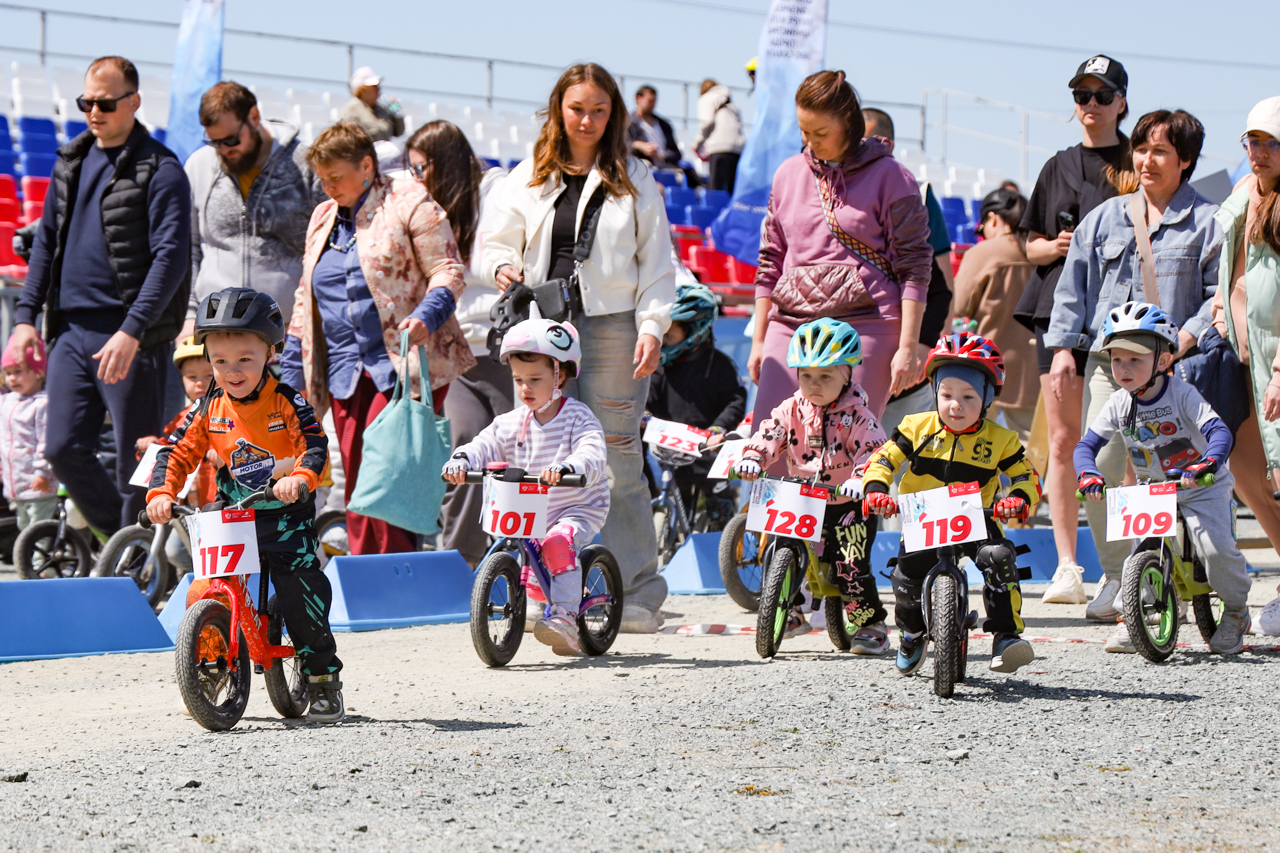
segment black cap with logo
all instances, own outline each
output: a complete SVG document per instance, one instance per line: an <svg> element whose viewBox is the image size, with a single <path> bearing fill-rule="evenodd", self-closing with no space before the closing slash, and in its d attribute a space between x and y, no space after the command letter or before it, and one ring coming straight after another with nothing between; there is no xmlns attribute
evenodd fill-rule
<svg viewBox="0 0 1280 853"><path fill-rule="evenodd" d="M1104 55L1097 55L1087 60L1080 65L1075 75L1068 84L1070 88L1074 88L1086 77L1096 77L1113 90L1122 93L1126 91L1128 81L1127 74L1121 63Z"/></svg>

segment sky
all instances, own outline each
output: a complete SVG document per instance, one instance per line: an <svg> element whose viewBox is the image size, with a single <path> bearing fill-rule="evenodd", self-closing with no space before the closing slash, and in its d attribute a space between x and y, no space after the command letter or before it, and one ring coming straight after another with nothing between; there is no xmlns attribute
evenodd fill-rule
<svg viewBox="0 0 1280 853"><path fill-rule="evenodd" d="M1263 7L1241 2L1194 3L1170 0L1158 4L1078 1L1072 4L1031 2L956 3L927 0L894 3L830 0L826 67L844 69L864 100L912 104L891 109L902 145L918 146L921 101L932 125L940 121L941 97L925 91L946 88L1043 112L1028 121L1030 144L1044 150L1028 157L1032 180L1049 153L1080 140L1067 85L1078 64L1097 52L1122 61L1130 76L1128 128L1141 113L1160 108L1186 108L1206 125L1207 138L1197 177L1237 164L1243 155L1238 143L1249 107L1280 90L1280 59L1272 59L1274 39L1239 37ZM347 49L340 45L301 44L277 38L284 35L560 66L591 59L624 77L627 89L654 80L661 95L657 111L678 119L682 112L681 86L657 78L698 82L705 77L746 86L743 64L756 53L768 0L364 0L227 0L226 27L261 32L265 37L227 34L223 69L241 81L323 88L324 84L267 79L265 73L327 79L335 90L346 76ZM167 73L158 63L171 62L176 32L164 28L60 18L55 10L82 12L177 23L183 5L177 0L135 0L109 5L87 0L43 0L49 12L47 50L69 54L122 53L138 62L143 73ZM354 52L356 65L374 65L392 92L399 86L453 93L449 96L405 93L404 99L466 103L485 92L486 63L424 58L362 46ZM1018 148L971 136L976 132L1016 142L1021 124L1017 114L949 97L948 122L970 132L948 133L948 161L999 170L1017 180L1022 170ZM497 64L494 73L495 93L514 99L543 102L556 76L554 71ZM32 55L12 50L38 44L37 14L0 8L0 58L33 61ZM926 154L941 157L941 133L933 126L925 130ZM50 58L50 64L82 66L80 58ZM752 102L744 91L734 95L749 115ZM1268 12L1260 23L1269 32L1275 23ZM509 101L498 109L532 109Z"/></svg>

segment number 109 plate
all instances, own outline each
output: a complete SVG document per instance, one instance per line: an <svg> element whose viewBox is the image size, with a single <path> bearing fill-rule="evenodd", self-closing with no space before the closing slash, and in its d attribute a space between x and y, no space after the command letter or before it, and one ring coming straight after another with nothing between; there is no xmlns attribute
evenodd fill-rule
<svg viewBox="0 0 1280 853"><path fill-rule="evenodd" d="M1173 528L1177 513L1177 482L1165 482L1128 487L1109 488L1106 492L1107 514L1107 540L1112 541L1169 535Z"/></svg>

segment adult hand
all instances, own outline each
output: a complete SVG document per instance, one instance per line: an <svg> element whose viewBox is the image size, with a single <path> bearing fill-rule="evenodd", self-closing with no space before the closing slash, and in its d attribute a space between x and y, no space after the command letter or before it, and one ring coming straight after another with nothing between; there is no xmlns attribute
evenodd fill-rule
<svg viewBox="0 0 1280 853"><path fill-rule="evenodd" d="M206 452L204 459L208 463L216 470L225 467L225 463L216 450L211 449Z"/></svg>
<svg viewBox="0 0 1280 853"><path fill-rule="evenodd" d="M523 282L524 278L523 274L517 271L513 265L508 264L504 264L497 270L496 277L496 288L504 292L513 283Z"/></svg>
<svg viewBox="0 0 1280 853"><path fill-rule="evenodd" d="M51 490L52 484L47 478L37 475L31 481L30 486L31 490L43 493Z"/></svg>
<svg viewBox="0 0 1280 853"><path fill-rule="evenodd" d="M1065 258L1068 253L1073 232L1070 230L1062 230L1054 241L1054 250L1058 258Z"/></svg>
<svg viewBox="0 0 1280 853"><path fill-rule="evenodd" d="M749 375L754 383L759 384L760 371L763 359L763 341L759 342L753 341L748 360L748 369Z"/></svg>
<svg viewBox="0 0 1280 853"><path fill-rule="evenodd" d="M287 476L277 480L272 489L275 498L283 503L288 504L295 502L300 499L302 487L306 486L306 480L299 476Z"/></svg>
<svg viewBox="0 0 1280 853"><path fill-rule="evenodd" d="M659 148L655 143L644 141L638 141L633 144L635 149L650 158L655 158L659 153Z"/></svg>
<svg viewBox="0 0 1280 853"><path fill-rule="evenodd" d="M153 524L164 524L171 520L172 516L172 507L176 504L173 499L163 495L158 495L147 504L146 511L149 518Z"/></svg>
<svg viewBox="0 0 1280 853"><path fill-rule="evenodd" d="M138 439L135 444L136 457L140 459L150 445L160 443L160 438L156 436L145 436Z"/></svg>
<svg viewBox="0 0 1280 853"><path fill-rule="evenodd" d="M890 393L891 396L911 387L919 382L923 371L918 355L917 345L913 343L898 348L891 362L891 377L892 381Z"/></svg>
<svg viewBox="0 0 1280 853"><path fill-rule="evenodd" d="M99 361L98 378L109 384L113 384L126 378L139 346L139 340L121 330L113 334L104 347L91 357Z"/></svg>
<svg viewBox="0 0 1280 853"><path fill-rule="evenodd" d="M189 318L184 321L182 328L174 342L178 344L194 335L195 325L195 318Z"/></svg>
<svg viewBox="0 0 1280 853"><path fill-rule="evenodd" d="M1280 419L1280 375L1272 375L1276 377L1267 385L1264 393L1263 410L1263 415L1266 421L1270 422Z"/></svg>
<svg viewBox="0 0 1280 853"><path fill-rule="evenodd" d="M1050 387L1056 399L1060 402L1064 399L1065 391L1069 388L1075 388L1080 378L1076 374L1075 357L1072 351L1068 348L1058 348L1053 357L1050 373Z"/></svg>
<svg viewBox="0 0 1280 853"><path fill-rule="evenodd" d="M40 342L39 334L33 325L24 323L15 326L9 343L12 355L17 364L24 367L28 366L26 353L28 349L37 350Z"/></svg>
<svg viewBox="0 0 1280 853"><path fill-rule="evenodd" d="M398 327L399 331L409 330L409 342L410 346L421 346L426 344L429 339L430 333L425 323L419 319L410 317L405 319Z"/></svg>
<svg viewBox="0 0 1280 853"><path fill-rule="evenodd" d="M636 367L632 377L637 380L650 376L658 368L661 352L661 343L656 337L647 333L639 335L635 350L633 362Z"/></svg>

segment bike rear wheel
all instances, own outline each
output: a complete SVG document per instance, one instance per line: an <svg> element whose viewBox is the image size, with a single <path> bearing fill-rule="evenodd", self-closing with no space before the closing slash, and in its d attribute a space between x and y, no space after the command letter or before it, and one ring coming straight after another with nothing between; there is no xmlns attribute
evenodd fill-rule
<svg viewBox="0 0 1280 853"><path fill-rule="evenodd" d="M315 523L317 539L320 543L320 556L322 564L327 564L328 560L337 556L347 556L349 552L349 544L347 536L347 519L345 510L326 510L318 514Z"/></svg>
<svg viewBox="0 0 1280 853"><path fill-rule="evenodd" d="M223 603L210 599L201 599L188 609L181 623L175 645L176 675L183 701L194 720L210 731L225 731L231 729L242 717L246 708L251 684L250 654L242 635L239 639L238 654L236 660L230 660L231 612Z"/></svg>
<svg viewBox="0 0 1280 853"><path fill-rule="evenodd" d="M33 522L19 534L14 545L14 563L22 579L42 579L46 572L56 572L58 578L87 577L93 566L93 557L89 546L77 530L69 526L65 527L64 534L60 542L58 535L59 522L56 518Z"/></svg>
<svg viewBox="0 0 1280 853"><path fill-rule="evenodd" d="M527 599L521 580L521 566L510 551L496 551L483 561L475 576L471 601L470 628L473 645L482 661L489 667L503 666L513 658L523 640Z"/></svg>
<svg viewBox="0 0 1280 853"><path fill-rule="evenodd" d="M851 647L853 637L857 631L848 623L843 600L838 596L829 596L823 599L824 614L826 618L828 635L835 647L842 651L848 651Z"/></svg>
<svg viewBox="0 0 1280 853"><path fill-rule="evenodd" d="M1214 595L1206 593L1192 596L1192 608L1198 629L1205 643L1209 643L1220 621L1222 608L1220 600ZM1207 583L1206 576L1206 571L1201 561L1197 557L1193 565L1193 579L1199 583Z"/></svg>
<svg viewBox="0 0 1280 853"><path fill-rule="evenodd" d="M932 616L931 633L935 648L934 677L934 693L940 697L949 698L954 694L955 684L963 678L964 665L961 659L967 645L960 637L959 615L961 606L958 587L955 577L943 572L937 576L930 591Z"/></svg>
<svg viewBox="0 0 1280 853"><path fill-rule="evenodd" d="M676 529L676 518L670 505L666 504L655 509L653 513L653 521L658 550L658 562L661 567L668 564L681 544L679 535Z"/></svg>
<svg viewBox="0 0 1280 853"><path fill-rule="evenodd" d="M791 601L799 584L799 562L797 554L793 547L783 544L774 549L774 556L765 573L760 596L760 604L757 616L756 648L760 657L768 659L776 655L786 631Z"/></svg>
<svg viewBox="0 0 1280 853"><path fill-rule="evenodd" d="M309 698L306 677L302 671L300 662L296 656L274 659L270 667L264 671L265 686L272 705L281 716L290 719L301 718L309 709ZM279 614L277 598L273 595L268 604L268 619L267 638L270 645L277 646L282 645L293 646L291 639L285 640L283 617Z"/></svg>
<svg viewBox="0 0 1280 853"><path fill-rule="evenodd" d="M131 525L118 531L109 538L95 564L91 574L96 577L127 577L134 581L153 609L159 605L161 599L171 586L171 567L162 549L153 559L151 549L158 532L157 528L144 529L139 525Z"/></svg>
<svg viewBox="0 0 1280 853"><path fill-rule="evenodd" d="M584 653L591 656L601 655L608 651L619 633L624 600L624 593L620 570L613 555L603 545L590 545L579 554L583 573L583 603L578 618L580 644Z"/></svg>
<svg viewBox="0 0 1280 853"><path fill-rule="evenodd" d="M736 604L752 613L759 609L763 570L763 560L767 535L746 530L746 513L740 513L732 518L726 525L721 535L719 550L719 568L726 591Z"/></svg>
<svg viewBox="0 0 1280 853"><path fill-rule="evenodd" d="M1177 593L1172 583L1166 583L1160 551L1147 550L1133 555L1124 564L1122 578L1122 610L1126 627L1136 649L1145 659L1160 663L1170 657L1175 650L1179 624L1179 611Z"/></svg>

